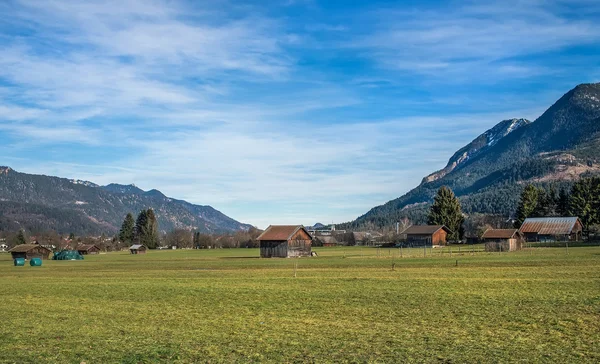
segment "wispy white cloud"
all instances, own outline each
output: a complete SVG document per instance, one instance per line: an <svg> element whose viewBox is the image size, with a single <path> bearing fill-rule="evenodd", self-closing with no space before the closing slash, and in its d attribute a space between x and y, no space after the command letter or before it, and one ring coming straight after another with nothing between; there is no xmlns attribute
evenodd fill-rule
<svg viewBox="0 0 600 364"><path fill-rule="evenodd" d="M495 3L461 2L433 9L407 11L390 9L369 14L378 25L376 32L363 35L358 41L348 42L347 47L369 50L368 54L386 67L407 72L417 72L443 78L443 80L454 79L461 83L464 75L467 79L497 78L512 74L518 76L527 75L531 77L542 71L519 58L578 45L593 44L600 40L594 17L567 17L559 2L507 1ZM599 10L600 6L596 3L587 3L586 12Z"/></svg>

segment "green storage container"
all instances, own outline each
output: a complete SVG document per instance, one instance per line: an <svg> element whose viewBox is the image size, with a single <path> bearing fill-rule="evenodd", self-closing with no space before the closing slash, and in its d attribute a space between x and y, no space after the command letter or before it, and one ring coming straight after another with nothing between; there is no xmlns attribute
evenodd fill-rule
<svg viewBox="0 0 600 364"><path fill-rule="evenodd" d="M14 266L24 266L25 264L25 259L23 258L15 258L14 261Z"/></svg>
<svg viewBox="0 0 600 364"><path fill-rule="evenodd" d="M34 267L37 266L42 266L42 259L40 258L32 258L30 261L30 266Z"/></svg>

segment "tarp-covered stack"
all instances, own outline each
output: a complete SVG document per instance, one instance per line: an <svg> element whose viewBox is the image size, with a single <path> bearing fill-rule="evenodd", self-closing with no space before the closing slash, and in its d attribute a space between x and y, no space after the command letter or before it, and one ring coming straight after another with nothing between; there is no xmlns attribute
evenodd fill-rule
<svg viewBox="0 0 600 364"><path fill-rule="evenodd" d="M56 252L54 253L53 260L83 260L84 258L78 251L72 250L62 250L64 251Z"/></svg>

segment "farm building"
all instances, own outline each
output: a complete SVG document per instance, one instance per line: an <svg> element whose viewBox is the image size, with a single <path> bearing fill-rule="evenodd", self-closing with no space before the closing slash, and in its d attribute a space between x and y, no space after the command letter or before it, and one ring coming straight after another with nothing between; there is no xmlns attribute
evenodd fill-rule
<svg viewBox="0 0 600 364"><path fill-rule="evenodd" d="M8 251L11 253L13 259L20 258L29 259L33 258L37 258L48 259L51 252L51 250L42 246L38 244L21 244L23 245L18 245Z"/></svg>
<svg viewBox="0 0 600 364"><path fill-rule="evenodd" d="M485 244L485 250L493 252L498 251L513 251L522 250L523 238L520 232L516 229L489 229L482 235L481 239Z"/></svg>
<svg viewBox="0 0 600 364"><path fill-rule="evenodd" d="M147 248L143 245L139 244L133 244L129 249L131 254L144 254L147 252Z"/></svg>
<svg viewBox="0 0 600 364"><path fill-rule="evenodd" d="M326 247L338 246L340 244L339 243L335 237L331 236L319 236L314 239L319 241L321 246Z"/></svg>
<svg viewBox="0 0 600 364"><path fill-rule="evenodd" d="M100 250L97 246L92 244L87 244L89 245L79 245L76 250L82 255L90 255L99 254Z"/></svg>
<svg viewBox="0 0 600 364"><path fill-rule="evenodd" d="M257 239L260 244L260 256L264 258L277 257L288 257L311 256L312 237L302 225L270 225Z"/></svg>
<svg viewBox="0 0 600 364"><path fill-rule="evenodd" d="M540 242L563 241L576 241L581 239L581 237L583 226L578 217L544 217L542 218L526 218L519 230L527 242Z"/></svg>
<svg viewBox="0 0 600 364"><path fill-rule="evenodd" d="M383 236L383 234L377 232L369 231L364 231L362 232L353 232L354 240L357 246L358 245L372 246L376 245L377 241L381 239Z"/></svg>
<svg viewBox="0 0 600 364"><path fill-rule="evenodd" d="M447 235L451 232L448 228L442 225L413 225L405 230L402 234L406 236L407 244L414 246L425 246L446 245L446 241Z"/></svg>

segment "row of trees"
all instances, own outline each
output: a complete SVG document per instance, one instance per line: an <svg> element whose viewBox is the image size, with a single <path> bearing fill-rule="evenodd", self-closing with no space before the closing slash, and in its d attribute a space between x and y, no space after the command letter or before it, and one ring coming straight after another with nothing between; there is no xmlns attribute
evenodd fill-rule
<svg viewBox="0 0 600 364"><path fill-rule="evenodd" d="M522 191L516 213L515 220L515 227L519 228L527 217L539 217L562 216L570 215L571 210L569 193L563 188L558 194L553 186L549 190L529 184Z"/></svg>
<svg viewBox="0 0 600 364"><path fill-rule="evenodd" d="M520 227L525 219L529 217L572 216L579 217L586 231L594 225L600 224L600 177L589 177L581 179L574 184L569 192L562 188L558 194L554 188L547 190L530 184L525 187L522 192L516 214L515 223L515 227Z"/></svg>
<svg viewBox="0 0 600 364"><path fill-rule="evenodd" d="M130 245L135 243L144 245L150 249L156 249L160 243L160 238L158 230L158 223L153 209L149 208L149 209L140 211L135 222L131 213L127 214L120 229L118 237L121 242L126 245Z"/></svg>

